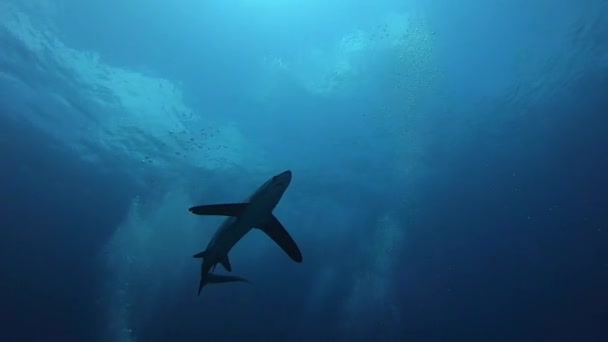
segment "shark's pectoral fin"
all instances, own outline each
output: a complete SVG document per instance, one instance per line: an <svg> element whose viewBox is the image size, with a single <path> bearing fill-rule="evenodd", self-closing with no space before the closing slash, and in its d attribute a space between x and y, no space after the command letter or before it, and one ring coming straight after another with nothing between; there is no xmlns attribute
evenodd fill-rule
<svg viewBox="0 0 608 342"><path fill-rule="evenodd" d="M232 271L230 262L227 255L226 256L220 259L219 261L226 270L230 272Z"/></svg>
<svg viewBox="0 0 608 342"><path fill-rule="evenodd" d="M257 227L264 232L288 254L290 258L299 263L302 262L303 258L300 249L292 238L287 231L274 215L271 215L271 219L265 224L263 226Z"/></svg>
<svg viewBox="0 0 608 342"><path fill-rule="evenodd" d="M196 206L189 208L189 211L197 215L204 215L227 216L233 216L238 217L244 210L248 203L230 203L228 204L222 204L206 205Z"/></svg>

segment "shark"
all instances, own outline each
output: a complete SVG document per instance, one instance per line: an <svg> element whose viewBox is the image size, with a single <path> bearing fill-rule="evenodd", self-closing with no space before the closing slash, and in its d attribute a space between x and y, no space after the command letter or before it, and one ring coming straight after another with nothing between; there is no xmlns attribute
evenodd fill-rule
<svg viewBox="0 0 608 342"><path fill-rule="evenodd" d="M208 273L206 279L206 283L211 284L225 283L232 282L243 282L247 283L252 284L248 279L237 276L223 275L216 274L212 273ZM199 289L199 293L200 295L200 291Z"/></svg>
<svg viewBox="0 0 608 342"><path fill-rule="evenodd" d="M271 239L295 262L301 263L303 259L301 251L296 243L282 224L273 213L273 209L277 206L292 180L292 172L288 170L276 175L269 179L243 202L201 205L189 208L190 212L196 215L202 215L225 216L226 218L213 235L205 250L192 256L202 259L200 280L198 291L198 296L206 284L244 281L249 282L244 278L228 276L222 276L211 273L215 268L217 264L221 264L225 270L231 273L232 269L228 255L231 249L249 232L253 229L259 229Z"/></svg>

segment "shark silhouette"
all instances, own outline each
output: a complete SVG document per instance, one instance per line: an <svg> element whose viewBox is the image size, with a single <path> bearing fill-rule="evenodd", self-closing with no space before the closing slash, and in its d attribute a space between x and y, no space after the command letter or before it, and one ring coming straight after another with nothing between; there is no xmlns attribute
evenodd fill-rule
<svg viewBox="0 0 608 342"><path fill-rule="evenodd" d="M208 283L249 282L244 278L232 276L222 276L211 273L219 262L230 273L232 269L228 256L229 252L241 238L254 228L259 229L265 233L292 259L296 262L301 263L303 259L300 249L284 227L272 212L279 202L290 183L292 178L292 173L288 170L274 176L258 188L245 202L237 203L202 205L189 208L190 212L197 215L207 215L228 216L217 230L204 251L194 254L193 258L202 258L201 275L198 291L199 296L203 287Z"/></svg>

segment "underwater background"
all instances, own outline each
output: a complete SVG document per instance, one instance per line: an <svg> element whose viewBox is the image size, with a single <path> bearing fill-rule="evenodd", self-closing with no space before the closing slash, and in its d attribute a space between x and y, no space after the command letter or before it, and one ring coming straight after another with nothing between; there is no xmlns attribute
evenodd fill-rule
<svg viewBox="0 0 608 342"><path fill-rule="evenodd" d="M0 0L0 341L608 341L608 1L448 0L174 0ZM201 262L191 256L204 249L222 218L193 216L187 210L191 205L241 201L270 177L285 170L294 172L291 184L274 212L301 248L305 261L295 264L268 238L256 229L242 239L230 253L233 271L254 284L211 284L196 296Z"/></svg>

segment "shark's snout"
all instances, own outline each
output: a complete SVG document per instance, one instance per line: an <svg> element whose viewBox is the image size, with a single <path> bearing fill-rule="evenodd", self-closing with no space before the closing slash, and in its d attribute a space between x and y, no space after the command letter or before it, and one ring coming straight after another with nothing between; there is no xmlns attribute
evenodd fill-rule
<svg viewBox="0 0 608 342"><path fill-rule="evenodd" d="M291 183L292 176L292 172L289 170L287 170L273 177L273 180L275 183L282 184L285 186L289 185L290 181Z"/></svg>

